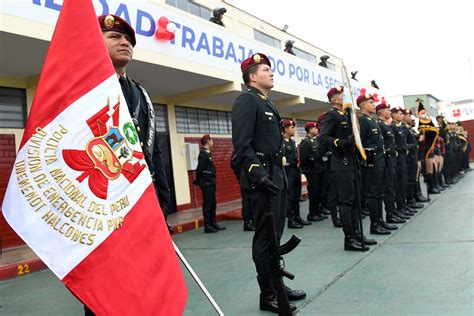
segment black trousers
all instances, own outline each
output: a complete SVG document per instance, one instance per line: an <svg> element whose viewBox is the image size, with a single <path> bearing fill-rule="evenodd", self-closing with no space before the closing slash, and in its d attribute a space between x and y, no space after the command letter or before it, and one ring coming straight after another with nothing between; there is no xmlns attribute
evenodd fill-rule
<svg viewBox="0 0 474 316"><path fill-rule="evenodd" d="M308 191L309 205L309 214L319 214L321 210L322 192L323 186L323 182L324 178L320 176L320 173L307 173L305 175L308 183L307 187Z"/></svg>
<svg viewBox="0 0 474 316"><path fill-rule="evenodd" d="M300 217L300 207L301 187L301 172L298 167L285 167L287 175L288 182L287 197L288 201L287 206L287 218L293 218Z"/></svg>
<svg viewBox="0 0 474 316"><path fill-rule="evenodd" d="M320 179L320 183L322 183L321 196L321 206L322 208L326 207L326 208L330 209L328 205L328 200L330 185L329 176L329 172L330 171L326 170L321 171L318 175Z"/></svg>
<svg viewBox="0 0 474 316"><path fill-rule="evenodd" d="M406 197L408 201L416 199L415 198L416 176L417 176L418 164L417 156L415 155L408 155L407 158L407 190Z"/></svg>
<svg viewBox="0 0 474 316"><path fill-rule="evenodd" d="M266 230L265 213L267 213L270 207L274 215L276 229L277 233L278 241L280 241L284 229L286 217L286 213L287 195L286 191L279 190L277 195L272 198L270 204L270 194L265 191L256 189L254 190L245 190L245 195L249 198L250 206L256 230L255 231L252 244L252 256L258 276L264 278L271 278L273 274L272 273L270 263L270 256L267 237L266 236Z"/></svg>
<svg viewBox="0 0 474 316"><path fill-rule="evenodd" d="M244 190L241 188L240 188L242 200L242 217L244 221L245 222L249 222L253 221L253 220L250 207L250 203L248 198L245 194L245 190Z"/></svg>
<svg viewBox="0 0 474 316"><path fill-rule="evenodd" d="M407 180L407 173L406 154L400 155L400 152L397 158L396 175L396 192L395 199L398 209L406 205Z"/></svg>
<svg viewBox="0 0 474 316"><path fill-rule="evenodd" d="M359 206L353 203L360 204L359 192L355 192L356 182L360 180L355 178L356 172L352 171L336 171L330 173L333 191L329 193L330 207L334 207L334 201L339 211L339 214L344 233L346 237L354 237L355 232L358 230L358 218Z"/></svg>
<svg viewBox="0 0 474 316"><path fill-rule="evenodd" d="M376 224L379 220L379 215L381 212L380 206L383 199L383 181L384 167L362 167L362 174L363 184L362 188L365 192L366 201L370 214L371 224Z"/></svg>
<svg viewBox="0 0 474 316"><path fill-rule="evenodd" d="M395 185L396 167L387 165L384 169L383 178L383 189L384 191L383 200L385 207L386 214L389 216L392 216L395 209Z"/></svg>
<svg viewBox="0 0 474 316"><path fill-rule="evenodd" d="M201 185L200 188L202 192L203 200L202 209L205 225L211 225L216 222L216 185Z"/></svg>

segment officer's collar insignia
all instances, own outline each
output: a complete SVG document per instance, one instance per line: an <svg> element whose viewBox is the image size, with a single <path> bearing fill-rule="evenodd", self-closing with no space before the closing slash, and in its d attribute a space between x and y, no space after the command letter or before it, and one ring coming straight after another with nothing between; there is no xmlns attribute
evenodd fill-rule
<svg viewBox="0 0 474 316"><path fill-rule="evenodd" d="M111 15L107 15L104 20L104 26L108 29L112 29L114 27L115 21L114 17Z"/></svg>
<svg viewBox="0 0 474 316"><path fill-rule="evenodd" d="M268 99L268 97L264 95L259 92L258 91L258 95L259 95L261 99L266 100Z"/></svg>
<svg viewBox="0 0 474 316"><path fill-rule="evenodd" d="M256 63L260 63L261 59L260 55L259 54L255 54L253 57L253 61Z"/></svg>

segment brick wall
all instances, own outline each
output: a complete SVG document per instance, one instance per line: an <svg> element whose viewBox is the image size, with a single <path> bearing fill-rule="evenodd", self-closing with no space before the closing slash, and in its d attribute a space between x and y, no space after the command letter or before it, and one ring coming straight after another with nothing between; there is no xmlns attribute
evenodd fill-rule
<svg viewBox="0 0 474 316"><path fill-rule="evenodd" d="M217 178L216 195L217 203L222 203L242 198L240 197L240 189L236 178L230 166L230 159L233 149L232 143L231 139L225 138L213 138L214 142L214 146L212 152L214 163L216 168ZM191 203L177 206L178 211L187 209L200 207L202 204L202 195L199 187L192 184L192 181L196 175L195 176L195 171L188 171L188 183L191 195ZM185 138L185 142L190 143L199 143L200 139L198 138Z"/></svg>
<svg viewBox="0 0 474 316"><path fill-rule="evenodd" d="M6 189L10 176L15 159L16 155L15 148L15 139L14 135L0 134L0 209L3 202L4 197ZM24 242L16 234L10 227L5 220L2 213L0 213L0 238L2 241L2 248L6 248L24 244Z"/></svg>
<svg viewBox="0 0 474 316"><path fill-rule="evenodd" d="M474 120L468 120L470 121L465 121L461 122L461 124L463 127L468 133L468 139L470 143L471 147L470 157L470 161L474 161Z"/></svg>

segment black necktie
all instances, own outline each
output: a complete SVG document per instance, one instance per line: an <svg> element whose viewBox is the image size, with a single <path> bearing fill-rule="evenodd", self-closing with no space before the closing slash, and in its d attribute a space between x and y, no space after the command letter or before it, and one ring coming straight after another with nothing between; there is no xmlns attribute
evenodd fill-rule
<svg viewBox="0 0 474 316"><path fill-rule="evenodd" d="M128 107L130 108L132 107L131 100L131 89L127 80L125 77L126 76L121 76L120 75L119 80L123 94L124 94Z"/></svg>

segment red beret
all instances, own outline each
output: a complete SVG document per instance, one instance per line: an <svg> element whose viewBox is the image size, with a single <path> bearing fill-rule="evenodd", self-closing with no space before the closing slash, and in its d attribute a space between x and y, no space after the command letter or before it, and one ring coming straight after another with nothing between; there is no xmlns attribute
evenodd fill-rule
<svg viewBox="0 0 474 316"><path fill-rule="evenodd" d="M284 129L285 129L291 126L296 126L295 122L293 120L289 119L283 119L281 123L283 128Z"/></svg>
<svg viewBox="0 0 474 316"><path fill-rule="evenodd" d="M372 95L367 92L362 93L362 89L361 91L361 95L357 98L356 104L359 105L364 102L371 99L374 100L375 100L373 95Z"/></svg>
<svg viewBox="0 0 474 316"><path fill-rule="evenodd" d="M412 111L407 108L405 108L404 110L403 108L403 113L406 115L412 115Z"/></svg>
<svg viewBox="0 0 474 316"><path fill-rule="evenodd" d="M135 32L133 29L126 21L119 17L111 14L103 15L98 18L99 23L100 27L103 32L110 31L114 31L122 33L127 35L130 37L132 46L134 47L136 43Z"/></svg>
<svg viewBox="0 0 474 316"><path fill-rule="evenodd" d="M203 135L200 140L201 144L204 145L211 139L210 135L206 134L207 135Z"/></svg>
<svg viewBox="0 0 474 316"><path fill-rule="evenodd" d="M390 107L391 106L385 103L380 103L382 104L378 104L375 109L377 111L387 108L388 110Z"/></svg>
<svg viewBox="0 0 474 316"><path fill-rule="evenodd" d="M317 124L314 122L307 122L305 125L305 129L307 133L311 128L316 127L317 127Z"/></svg>
<svg viewBox="0 0 474 316"><path fill-rule="evenodd" d="M327 94L328 100L332 100L330 99L336 94L342 93L344 91L344 87L342 86L336 86L338 87L334 87L329 90Z"/></svg>
<svg viewBox="0 0 474 316"><path fill-rule="evenodd" d="M321 114L317 117L317 123L316 121L318 129L320 129L321 125L322 127L322 122L324 119L326 113L325 112Z"/></svg>
<svg viewBox="0 0 474 316"><path fill-rule="evenodd" d="M262 64L266 64L271 67L271 63L267 56L264 54L260 53L256 53L251 56L243 61L241 64L241 69L242 73L244 73L254 66L257 65Z"/></svg>
<svg viewBox="0 0 474 316"><path fill-rule="evenodd" d="M404 112L402 108L400 107L395 107L391 109L391 113L395 113L401 111L402 113Z"/></svg>

